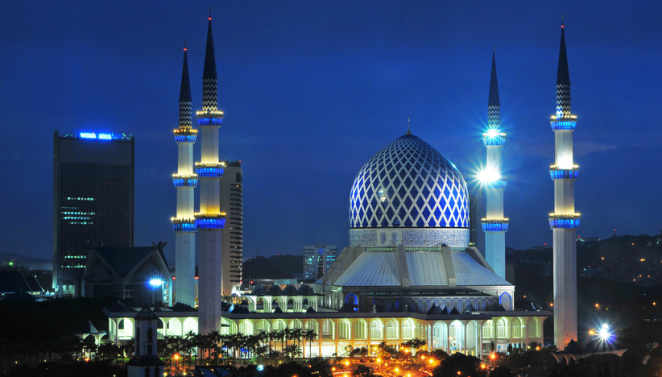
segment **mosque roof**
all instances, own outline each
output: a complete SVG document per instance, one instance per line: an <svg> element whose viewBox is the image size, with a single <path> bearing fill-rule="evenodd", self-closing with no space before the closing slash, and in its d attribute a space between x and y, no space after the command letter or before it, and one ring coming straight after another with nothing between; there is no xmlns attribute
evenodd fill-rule
<svg viewBox="0 0 662 377"><path fill-rule="evenodd" d="M155 246L150 246L146 247L95 247L94 249L103 259L107 264L120 278L124 278L132 271L155 249ZM167 263L162 248L156 247L159 255L167 267Z"/></svg>
<svg viewBox="0 0 662 377"><path fill-rule="evenodd" d="M423 140L409 132L389 144L376 154L360 169L353 183L350 195L350 228L375 228L396 227L419 228L465 228L469 226L467 186L461 174L452 162Z"/></svg>
<svg viewBox="0 0 662 377"><path fill-rule="evenodd" d="M480 257L466 251L447 251L412 251L404 252L404 259L398 259L398 252L382 252L364 251L346 268L332 284L342 286L377 287L402 286L403 277L408 280L411 287L420 286L502 286L511 284L494 273ZM399 261L406 264L406 266L400 266Z"/></svg>

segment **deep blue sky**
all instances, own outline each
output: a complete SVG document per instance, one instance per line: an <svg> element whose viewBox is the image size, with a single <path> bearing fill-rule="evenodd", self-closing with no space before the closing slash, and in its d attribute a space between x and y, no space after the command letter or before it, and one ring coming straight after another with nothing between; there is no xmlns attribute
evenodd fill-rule
<svg viewBox="0 0 662 377"><path fill-rule="evenodd" d="M411 117L412 130L455 163L472 186L473 171L485 157L480 135L485 123L492 48L496 48L503 126L508 135L504 159L509 184L505 196L506 216L512 219L506 245L520 249L552 241L546 215L553 209L553 189L547 168L553 163L553 137L548 120L554 109L554 89L562 13L565 17L574 112L579 118L575 139L576 162L581 169L576 188L577 211L582 213L581 235L607 237L617 227L619 234L659 233L662 226L661 174L662 114L662 3L658 1L462 1L212 1L219 82L219 108L226 112L221 135L221 158L242 160L244 172L244 256L301 252L301 245L319 242L346 246L348 241L348 196L355 174L372 155L406 131L406 117ZM201 78L209 1L149 1L65 2L9 1L0 8L0 122L4 136L0 141L0 159L4 172L0 224L0 250L47 258L52 253L52 134L55 127L62 132L101 131L134 133L136 140L136 246L162 240L169 242L168 255L174 252L174 236L168 219L175 213L175 191L169 177L176 169L177 149L171 132L177 125L177 108L184 38L188 41L194 108L201 108Z"/></svg>

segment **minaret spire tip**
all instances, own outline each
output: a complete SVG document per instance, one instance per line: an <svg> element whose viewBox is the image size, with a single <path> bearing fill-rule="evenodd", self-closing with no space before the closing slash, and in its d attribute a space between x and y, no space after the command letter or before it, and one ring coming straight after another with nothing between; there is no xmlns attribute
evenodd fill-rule
<svg viewBox="0 0 662 377"><path fill-rule="evenodd" d="M408 116L407 131L406 135L407 134L411 134L410 125L410 119Z"/></svg>
<svg viewBox="0 0 662 377"><path fill-rule="evenodd" d="M211 6L208 6L209 14L209 20L210 22L212 18L211 13Z"/></svg>
<svg viewBox="0 0 662 377"><path fill-rule="evenodd" d="M489 94L488 103L488 107L493 106L500 106L499 94L496 67L495 52L493 51L491 74Z"/></svg>

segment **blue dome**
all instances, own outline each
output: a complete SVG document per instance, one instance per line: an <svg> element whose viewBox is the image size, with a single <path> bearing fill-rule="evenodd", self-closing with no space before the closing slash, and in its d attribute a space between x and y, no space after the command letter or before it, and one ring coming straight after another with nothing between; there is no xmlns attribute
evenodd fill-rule
<svg viewBox="0 0 662 377"><path fill-rule="evenodd" d="M469 228L468 199L468 190L462 175L450 161L426 142L411 134L405 134L388 145L375 155L361 168L354 181L350 196L350 228L389 228L393 227L410 228Z"/></svg>

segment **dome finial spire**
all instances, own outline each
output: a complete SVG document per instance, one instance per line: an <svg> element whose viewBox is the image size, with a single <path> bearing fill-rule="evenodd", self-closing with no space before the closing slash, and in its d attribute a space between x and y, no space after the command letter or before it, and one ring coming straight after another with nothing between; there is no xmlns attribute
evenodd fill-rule
<svg viewBox="0 0 662 377"><path fill-rule="evenodd" d="M410 125L410 119L408 116L407 133L405 134L411 134Z"/></svg>

